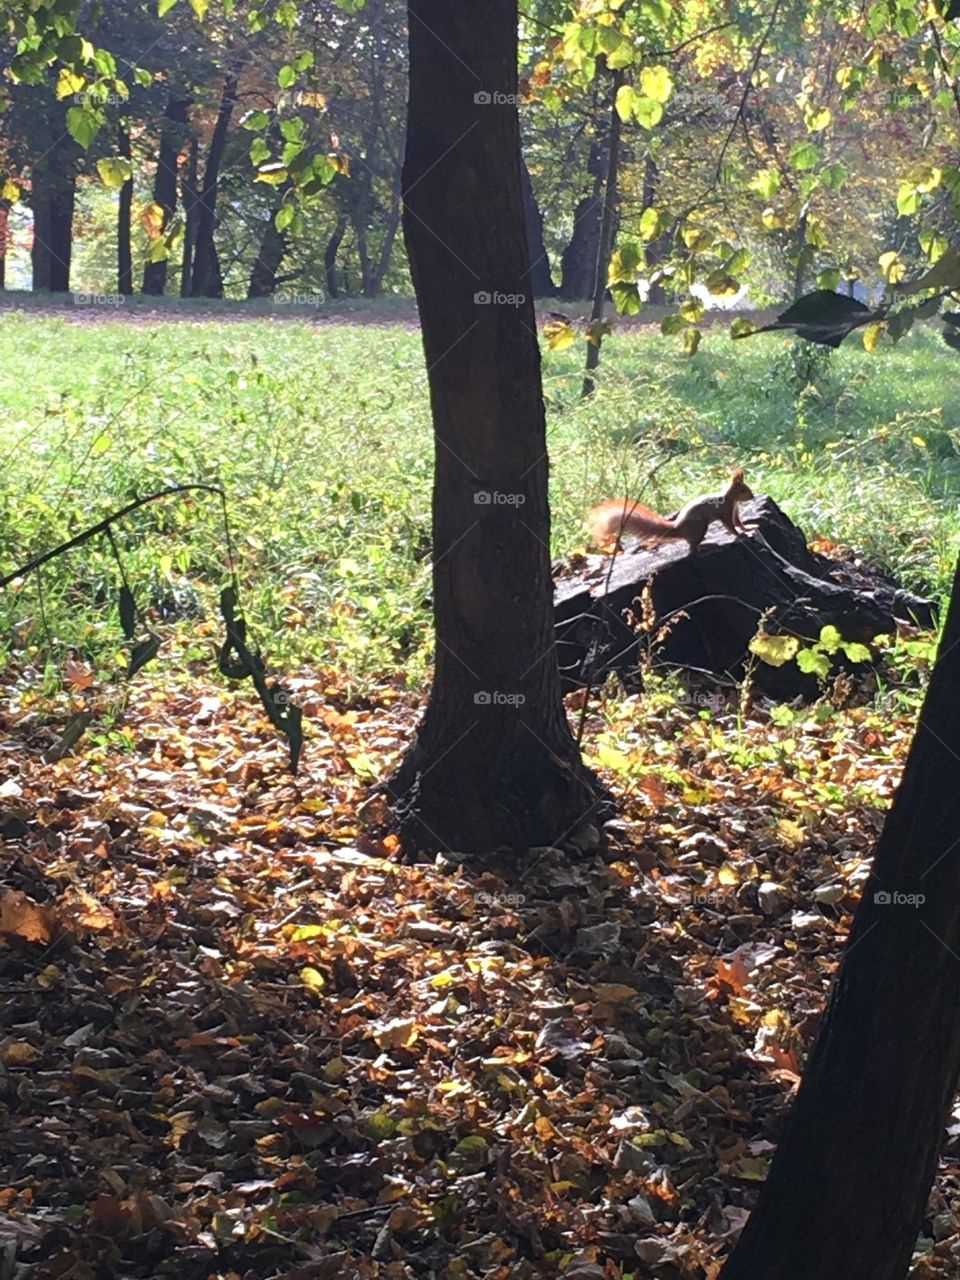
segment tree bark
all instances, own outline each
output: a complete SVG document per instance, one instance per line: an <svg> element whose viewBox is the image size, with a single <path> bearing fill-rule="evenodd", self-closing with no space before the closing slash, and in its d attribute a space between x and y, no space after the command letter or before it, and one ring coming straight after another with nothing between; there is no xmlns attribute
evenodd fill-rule
<svg viewBox="0 0 960 1280"><path fill-rule="evenodd" d="M599 331L599 323L602 319L607 291L608 270L612 249L617 206L622 124L616 105L617 94L625 79L624 72L619 68L612 73L607 163L593 289L593 301L590 320L593 331L586 350L586 373L582 386L582 396L592 395L595 384L591 374L599 365L602 337Z"/></svg>
<svg viewBox="0 0 960 1280"><path fill-rule="evenodd" d="M262 236L256 260L252 268L247 295L248 299L252 299L272 296L277 288L277 274L286 254L288 245L286 234L277 229L275 219L292 184L288 181L277 188L277 195Z"/></svg>
<svg viewBox="0 0 960 1280"><path fill-rule="evenodd" d="M219 175L233 111L236 106L239 70L233 70L226 76L222 92L220 105L205 163L203 181L197 197L196 224L190 292L191 297L223 297L223 282L214 238Z"/></svg>
<svg viewBox="0 0 960 1280"><path fill-rule="evenodd" d="M562 255L561 264L561 282L557 297L567 301L581 301L592 296L600 230L600 203L603 197L606 166L604 140L606 121L598 118L595 136L590 147L587 169L593 178L592 191L579 200L574 211L573 228L571 238ZM602 115L594 90L593 110L596 118Z"/></svg>
<svg viewBox="0 0 960 1280"><path fill-rule="evenodd" d="M5 205L0 204L0 291L4 290L6 286L5 274L6 270L6 261L9 244L9 208Z"/></svg>
<svg viewBox="0 0 960 1280"><path fill-rule="evenodd" d="M658 168L654 157L648 153L645 160L643 192L643 209L656 206L658 191ZM661 235L648 244L646 254L648 274L669 256L669 236ZM649 283L647 301L652 305L666 305L666 291L661 281Z"/></svg>
<svg viewBox="0 0 960 1280"><path fill-rule="evenodd" d="M580 761L562 704L553 630L545 417L534 309L527 282L530 264L523 215L517 94L517 0L408 0L410 68L409 114L404 182L404 231L419 307L435 432L433 589L437 642L434 686L415 743L388 787L406 846L469 852L557 843L605 809L606 797ZM474 101L494 92L513 101Z"/></svg>
<svg viewBox="0 0 960 1280"><path fill-rule="evenodd" d="M133 196L133 175L123 183L119 194L117 232L117 250L118 294L127 297L132 296L133 290L131 232L131 220ZM120 126L118 133L118 154L127 160L131 160L131 150L129 129L125 126Z"/></svg>
<svg viewBox="0 0 960 1280"><path fill-rule="evenodd" d="M171 94L167 102L163 119L161 123L157 167L154 180L153 200L163 211L161 228L164 233L175 214L178 200L178 160L184 137L188 118L189 101ZM166 289L168 266L167 258L145 264L142 287L143 293L153 296L162 296Z"/></svg>
<svg viewBox="0 0 960 1280"><path fill-rule="evenodd" d="M760 1200L721 1276L726 1280L904 1280L922 1221L944 1128L960 1072L960 1022L957 1005L960 939L960 572L958 568L944 634L903 777L876 848L873 871L857 911L829 1005Z"/></svg>
<svg viewBox="0 0 960 1280"><path fill-rule="evenodd" d="M34 216L34 236L31 254L32 260L33 289L59 293L68 293L72 250L72 229L76 184L76 169L60 148L52 151L42 164L35 166L32 176L31 202Z"/></svg>
<svg viewBox="0 0 960 1280"><path fill-rule="evenodd" d="M552 297L556 292L545 242L544 229L544 219L537 201L530 174L525 160L521 155L521 177L528 245L531 264L529 279L534 298Z"/></svg>
<svg viewBox="0 0 960 1280"><path fill-rule="evenodd" d="M337 255L347 229L348 222L346 216L341 216L325 248L324 255L324 265L327 293L330 298L337 298L340 294L340 289L336 264Z"/></svg>
<svg viewBox="0 0 960 1280"><path fill-rule="evenodd" d="M181 263L180 296L185 298L190 296L190 285L192 277L198 206L198 192L199 142L195 135L191 140L188 155L187 163L182 182L182 198L184 209L184 234Z"/></svg>

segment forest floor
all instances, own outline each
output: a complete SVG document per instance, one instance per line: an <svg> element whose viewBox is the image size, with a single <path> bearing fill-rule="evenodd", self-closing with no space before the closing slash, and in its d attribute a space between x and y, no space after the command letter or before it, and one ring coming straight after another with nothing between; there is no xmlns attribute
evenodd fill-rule
<svg viewBox="0 0 960 1280"><path fill-rule="evenodd" d="M422 349L412 321L264 324L262 316L208 317L196 325L130 324L131 309L0 308L0 568L4 575L131 501L175 483L220 483L227 494L165 498L0 593L0 1265L1 1280L304 1280L308 1277L517 1280L566 1272L577 1280L714 1280L763 1179L868 871L870 852L903 765L935 637L890 636L862 677L827 682L809 709L750 701L748 681L702 692L647 672L642 698L610 683L587 704L583 752L621 802L605 850L538 851L513 865L463 866L456 854L405 864L365 800L411 740L430 679L430 435ZM544 352L555 555L583 550L582 511L621 491L669 512L742 465L826 554L841 548L938 597L950 582L960 530L960 394L949 350L926 330L870 357L857 345L827 356L779 337L732 343L718 330L687 360L673 338L624 332L606 342L595 396L581 400L580 346ZM216 675L218 590L235 580L254 642L304 710L306 740L297 776L248 687ZM949 1127L913 1279L960 1276L960 1112ZM121 583L134 593L138 626L164 639L159 656L127 682Z"/></svg>
<svg viewBox="0 0 960 1280"><path fill-rule="evenodd" d="M0 973L5 1009L0 1051L0 1098L5 1112L0 1207L5 1275L37 1280L178 1276L179 1280L356 1277L510 1278L556 1275L580 1262L579 1279L713 1280L758 1191L811 1040L912 730L912 716L855 705L794 712L685 705L667 692L597 706L588 719L589 754L622 803L605 852L539 850L510 867L465 867L455 854L408 864L365 828L360 807L372 781L387 774L414 730L418 701L387 687L361 705L348 705L328 673L307 671L288 681L310 724L300 773L290 776L284 750L244 689L229 690L192 662L177 674L140 673L126 691L97 689L79 663L60 695L37 693L38 672L8 670L0 711ZM955 1277L960 1269L960 1112L947 1140L913 1277ZM63 734L79 709L92 716L85 737L64 753Z"/></svg>

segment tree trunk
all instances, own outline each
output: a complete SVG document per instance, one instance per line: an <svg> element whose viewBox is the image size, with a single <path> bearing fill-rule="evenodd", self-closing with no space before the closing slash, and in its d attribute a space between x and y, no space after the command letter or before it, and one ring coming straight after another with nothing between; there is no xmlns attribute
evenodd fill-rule
<svg viewBox="0 0 960 1280"><path fill-rule="evenodd" d="M865 889L819 1033L760 1200L721 1276L726 1280L904 1280L922 1221L944 1127L957 1085L960 1056L957 986L960 926L960 572L958 568L944 634L903 777L876 848L872 876Z"/></svg>
<svg viewBox="0 0 960 1280"><path fill-rule="evenodd" d="M196 219L196 237L193 249L193 265L190 288L191 297L223 297L223 283L214 237L216 222L216 208L220 170L232 115L237 101L238 69L227 74L223 87L219 111L212 135L204 169L203 183L199 192Z"/></svg>
<svg viewBox="0 0 960 1280"><path fill-rule="evenodd" d="M338 221L333 233L327 243L324 253L324 265L327 293L330 298L337 298L340 293L336 264L337 255L348 225L346 216L341 216Z"/></svg>
<svg viewBox="0 0 960 1280"><path fill-rule="evenodd" d="M525 159L521 158L521 177L528 245L531 262L529 279L534 298L552 297L557 292L553 280L544 235L544 219L536 198L530 174Z"/></svg>
<svg viewBox="0 0 960 1280"><path fill-rule="evenodd" d="M33 289L59 293L68 293L72 250L72 229L76 183L76 172L72 162L65 160L63 151L56 149L33 170L31 200L34 217L34 236L32 254Z"/></svg>
<svg viewBox="0 0 960 1280"><path fill-rule="evenodd" d="M277 275L287 251L287 235L277 229L275 219L292 184L288 180L277 189L277 196L264 229L257 257L251 272L247 295L249 299L273 296L277 286Z"/></svg>
<svg viewBox="0 0 960 1280"><path fill-rule="evenodd" d="M189 297L193 270L194 250L196 239L198 207L198 185L199 143L195 135L190 142L187 165L182 184L182 196L184 208L184 235L181 267L180 298Z"/></svg>
<svg viewBox="0 0 960 1280"><path fill-rule="evenodd" d="M131 221L133 194L133 180L132 176L122 184L119 195L117 231L117 250L118 294L127 297L132 296L133 290L131 236ZM118 154L127 160L131 159L130 133L127 127L121 126L118 131Z"/></svg>
<svg viewBox="0 0 960 1280"><path fill-rule="evenodd" d="M643 194L643 208L655 207L658 195L658 167L652 155L648 153L645 160ZM648 274L669 256L669 236L661 235L647 245L646 255ZM666 305L666 291L661 281L649 283L647 301L652 305Z"/></svg>
<svg viewBox="0 0 960 1280"><path fill-rule="evenodd" d="M575 207L572 236L561 258L561 282L557 297L567 301L579 301L592 297L600 230L600 206L603 196L606 167L603 140L606 121L597 119L596 135L591 144L586 170L593 176L592 193L581 198ZM601 115L595 91L593 107L595 117Z"/></svg>
<svg viewBox="0 0 960 1280"><path fill-rule="evenodd" d="M163 211L161 230L165 233L176 211L178 196L178 160L188 119L189 101L171 94L167 102L161 126L156 174L154 179L153 200ZM143 293L153 296L162 296L166 289L168 262L166 258L159 261L148 262L144 268Z"/></svg>
<svg viewBox="0 0 960 1280"><path fill-rule="evenodd" d="M372 278L373 296L378 296L381 290L384 278L389 268L395 239L400 227L402 203L402 166L397 164L394 177L391 206L388 214L384 237L377 263L374 269Z"/></svg>
<svg viewBox="0 0 960 1280"><path fill-rule="evenodd" d="M0 204L0 291L4 290L6 286L5 274L6 268L6 261L9 243L9 207Z"/></svg>
<svg viewBox="0 0 960 1280"><path fill-rule="evenodd" d="M434 685L416 741L389 786L406 845L466 852L558 843L604 809L607 798L580 761L561 700L553 627L545 418L533 300L524 289L530 266L523 215L517 107L474 98L483 91L517 95L517 0L408 0L410 69L408 130L404 183L404 231L420 313L436 441L433 512L433 583L437 641Z"/></svg>
<svg viewBox="0 0 960 1280"><path fill-rule="evenodd" d="M586 373L582 387L582 396L592 395L595 384L591 374L599 365L602 338L598 324L602 320L607 289L608 271L612 249L617 205L622 123L616 104L617 94L625 79L624 70L616 69L612 77L607 166L593 289L593 303L591 313L592 334L586 350Z"/></svg>

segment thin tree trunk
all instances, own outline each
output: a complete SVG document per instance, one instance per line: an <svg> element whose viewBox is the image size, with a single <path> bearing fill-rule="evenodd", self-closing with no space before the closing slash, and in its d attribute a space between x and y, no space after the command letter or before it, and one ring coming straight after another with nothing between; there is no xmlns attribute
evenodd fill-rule
<svg viewBox="0 0 960 1280"><path fill-rule="evenodd" d="M648 153L645 160L643 194L643 209L655 207L658 195L658 168L653 156ZM668 255L669 238L662 234L648 244L646 250L646 257L648 273L665 260ZM653 305L664 305L666 301L666 292L661 281L649 283L647 301Z"/></svg>
<svg viewBox="0 0 960 1280"><path fill-rule="evenodd" d="M338 298L340 291L336 263L337 255L347 229L348 221L345 215L339 218L333 233L327 243L324 253L324 265L327 293L330 298Z"/></svg>
<svg viewBox="0 0 960 1280"><path fill-rule="evenodd" d="M531 259L531 266L529 278L534 298L552 297L557 292L552 278L549 258L545 244L543 215L537 202L530 174L525 159L521 156L521 176L529 254Z"/></svg>
<svg viewBox="0 0 960 1280"><path fill-rule="evenodd" d="M167 102L163 119L161 123L157 165L154 181L153 202L163 210L161 232L165 233L175 214L178 200L178 161L187 123L190 104L188 100L171 94ZM145 264L142 287L144 293L153 296L161 296L165 293L169 261L165 258Z"/></svg>
<svg viewBox="0 0 960 1280"><path fill-rule="evenodd" d="M118 294L128 297L133 295L133 287L131 235L131 220L133 196L133 175L123 183L119 194L117 232L117 250ZM131 150L129 129L125 126L121 126L118 131L118 154L127 160L131 160Z"/></svg>
<svg viewBox="0 0 960 1280"><path fill-rule="evenodd" d="M239 69L229 72L224 82L219 111L212 135L204 168L203 182L199 192L196 222L196 237L193 250L193 268L190 287L191 297L223 297L223 284L214 237L216 222L216 208L220 170L233 112L236 105Z"/></svg>
<svg viewBox="0 0 960 1280"><path fill-rule="evenodd" d="M582 387L582 396L592 395L595 384L591 374L599 365L602 338L598 328L603 316L618 200L618 186L622 125L616 102L618 90L624 83L624 71L618 69L613 72L612 79L607 168L604 186L604 196L600 224L599 242L593 289L593 304L591 312L591 340L587 342L586 361L586 373Z"/></svg>
<svg viewBox="0 0 960 1280"><path fill-rule="evenodd" d="M561 700L554 631L547 489L548 465L536 321L527 281L530 265L523 215L518 114L514 105L476 102L473 95L489 86L509 95L517 92L517 0L408 0L410 67L409 113L404 184L404 231L420 313L436 444L433 516L433 586L437 641L434 684L416 741L389 786L406 844L466 852L556 843L597 815L607 799L580 761Z"/></svg>
<svg viewBox="0 0 960 1280"><path fill-rule="evenodd" d="M196 239L198 204L198 190L199 142L195 135L191 140L188 155L188 159L182 185L182 196L184 208L184 235L181 268L180 297L184 298L189 297L193 269L194 249Z"/></svg>
<svg viewBox="0 0 960 1280"><path fill-rule="evenodd" d="M390 210L388 214L384 238L376 266L373 271L372 280L373 296L378 296L390 265L395 240L400 227L402 203L402 165L398 163L395 169Z"/></svg>
<svg viewBox="0 0 960 1280"><path fill-rule="evenodd" d="M282 184L277 190L277 195L267 223L264 229L256 260L252 269L247 294L248 299L252 299L272 296L276 290L278 272L287 251L287 235L277 229L275 219L291 186L289 181Z"/></svg>
<svg viewBox="0 0 960 1280"><path fill-rule="evenodd" d="M6 288L6 262L9 243L9 208L5 205L0 205L0 292Z"/></svg>
<svg viewBox="0 0 960 1280"><path fill-rule="evenodd" d="M960 1069L960 1012L956 998L960 965L960 592L958 567L944 635L900 785L877 845L872 872L857 912L825 1016L759 1202L723 1272L727 1280L904 1280L920 1227Z"/></svg>

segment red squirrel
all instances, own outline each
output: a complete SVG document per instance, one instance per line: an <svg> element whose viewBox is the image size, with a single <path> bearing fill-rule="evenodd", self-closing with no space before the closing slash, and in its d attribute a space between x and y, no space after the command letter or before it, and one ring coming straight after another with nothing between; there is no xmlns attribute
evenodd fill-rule
<svg viewBox="0 0 960 1280"><path fill-rule="evenodd" d="M587 525L593 542L603 549L616 548L622 535L637 535L646 543L652 545L671 539L685 539L692 555L697 550L712 522L719 521L734 536L747 531L739 518L739 505L755 496L744 481L744 473L741 468L734 473L730 482L722 493L697 498L685 505L674 519L664 518L643 505L626 498L611 499L593 508L587 516Z"/></svg>

